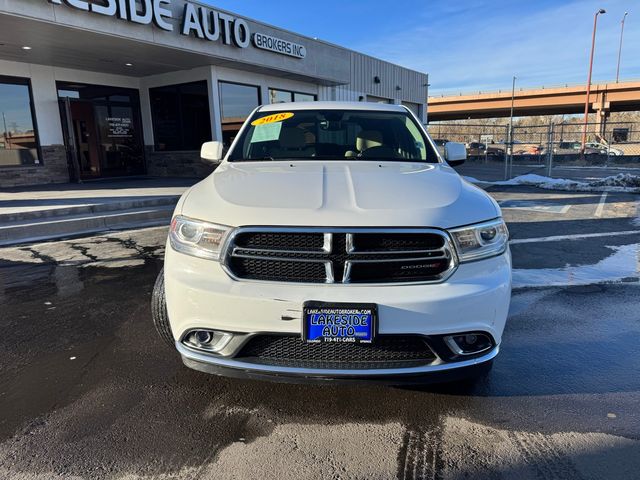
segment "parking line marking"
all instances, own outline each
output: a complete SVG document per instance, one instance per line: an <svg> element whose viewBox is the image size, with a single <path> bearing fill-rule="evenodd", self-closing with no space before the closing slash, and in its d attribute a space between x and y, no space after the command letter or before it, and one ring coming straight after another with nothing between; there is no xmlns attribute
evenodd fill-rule
<svg viewBox="0 0 640 480"><path fill-rule="evenodd" d="M608 193L606 192L604 193L603 193L601 197L598 205L595 212L595 217L601 217L603 213L603 211Z"/></svg>
<svg viewBox="0 0 640 480"><path fill-rule="evenodd" d="M501 208L504 209L521 210L555 214L566 214L572 206L570 205L554 204L536 202L535 200L504 200L498 202Z"/></svg>
<svg viewBox="0 0 640 480"><path fill-rule="evenodd" d="M564 235L543 237L519 239L510 240L509 244L519 244L539 242L544 242L566 240L577 240L591 238L614 236L631 235L635 234L640 235L640 230L633 230L631 231L608 232L585 234Z"/></svg>

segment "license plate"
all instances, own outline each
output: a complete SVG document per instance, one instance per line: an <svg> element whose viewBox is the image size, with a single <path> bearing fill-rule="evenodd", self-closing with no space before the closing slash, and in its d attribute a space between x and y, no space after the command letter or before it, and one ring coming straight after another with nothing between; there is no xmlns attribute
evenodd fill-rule
<svg viewBox="0 0 640 480"><path fill-rule="evenodd" d="M376 332L377 314L377 306L373 304L355 304L312 302L305 302L303 310L303 341L310 343L372 343Z"/></svg>

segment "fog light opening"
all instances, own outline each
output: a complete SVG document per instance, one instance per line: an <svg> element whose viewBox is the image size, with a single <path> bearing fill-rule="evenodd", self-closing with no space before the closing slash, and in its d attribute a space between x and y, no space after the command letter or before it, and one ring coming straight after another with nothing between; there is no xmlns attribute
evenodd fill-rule
<svg viewBox="0 0 640 480"><path fill-rule="evenodd" d="M213 353L218 353L227 346L233 335L229 333L203 329L199 330L194 330L185 335L182 343L191 348Z"/></svg>
<svg viewBox="0 0 640 480"><path fill-rule="evenodd" d="M449 348L454 354L464 356L477 354L489 350L494 346L490 336L482 333L474 332L447 336L444 338L445 342Z"/></svg>
<svg viewBox="0 0 640 480"><path fill-rule="evenodd" d="M194 333L195 340L198 345L203 346L210 344L210 343L213 339L213 335L211 332L207 331L198 331Z"/></svg>

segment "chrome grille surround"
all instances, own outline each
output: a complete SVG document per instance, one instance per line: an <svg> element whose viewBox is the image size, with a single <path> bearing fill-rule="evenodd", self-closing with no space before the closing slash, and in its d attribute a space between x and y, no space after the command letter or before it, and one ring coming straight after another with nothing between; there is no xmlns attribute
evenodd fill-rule
<svg viewBox="0 0 640 480"><path fill-rule="evenodd" d="M443 283L454 273L459 263L454 245L448 233L441 229L427 228L309 227L238 227L230 234L226 241L221 258L221 264L226 273L233 279L238 281L275 283L345 285L402 285ZM428 278L404 281L354 281L352 275L355 267L366 264L382 266L393 263L423 262L426 261L443 261L447 268ZM322 277L309 281L297 279L270 279L248 278L235 270L233 262L239 259L243 261L276 262L289 263L301 267L314 269L318 274L322 270ZM360 251L357 246L358 234L373 234L381 237L406 234L419 236L424 235L441 240L441 246L430 248L399 250L387 249ZM252 233L261 234L316 234L323 238L317 242L317 248L309 249L263 248L254 248L238 245L237 241L243 235ZM337 272L331 255L338 255L344 257L342 271ZM335 251L338 237L344 245L338 246L339 251Z"/></svg>

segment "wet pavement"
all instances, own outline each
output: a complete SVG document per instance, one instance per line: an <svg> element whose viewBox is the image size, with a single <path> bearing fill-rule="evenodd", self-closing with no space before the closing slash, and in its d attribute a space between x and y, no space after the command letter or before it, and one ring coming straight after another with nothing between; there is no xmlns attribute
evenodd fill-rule
<svg viewBox="0 0 640 480"><path fill-rule="evenodd" d="M184 368L175 352L165 347L152 328L149 304L153 283L160 268L166 229L149 229L0 250L0 479L87 479L368 478L435 479L481 478L636 479L640 470L640 276L638 196L622 194L601 195L544 191L527 187L491 187L490 192L500 202L508 202L504 211L513 239L515 289L502 350L489 377L474 385L458 384L415 389L376 387L287 385L216 378Z"/></svg>

